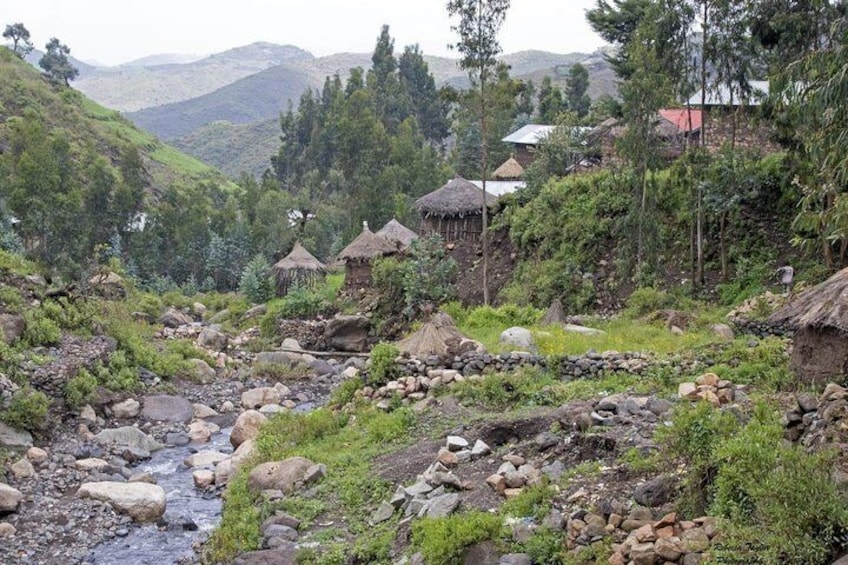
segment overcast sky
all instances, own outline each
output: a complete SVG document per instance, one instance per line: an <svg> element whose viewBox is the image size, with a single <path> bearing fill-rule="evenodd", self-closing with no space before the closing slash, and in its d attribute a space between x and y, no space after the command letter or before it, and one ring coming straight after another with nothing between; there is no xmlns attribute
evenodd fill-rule
<svg viewBox="0 0 848 565"><path fill-rule="evenodd" d="M148 55L166 53L209 54L259 41L296 45L318 56L346 51L371 52L382 24L389 24L399 52L407 44L418 43L426 54L454 56L446 46L455 40L445 8L446 0L41 0L0 0L4 24L22 22L31 33L34 45L41 50L49 38L55 36L70 47L72 55L80 60L115 65ZM529 49L537 49L560 53L593 51L604 43L586 24L585 10L595 4L595 0L513 0L499 38L505 53Z"/></svg>

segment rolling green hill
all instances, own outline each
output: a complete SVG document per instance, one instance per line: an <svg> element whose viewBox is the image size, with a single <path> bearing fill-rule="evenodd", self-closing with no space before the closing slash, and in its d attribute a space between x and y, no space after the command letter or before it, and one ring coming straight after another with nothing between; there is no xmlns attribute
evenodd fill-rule
<svg viewBox="0 0 848 565"><path fill-rule="evenodd" d="M243 124L261 121L276 117L282 111L286 109L290 101L296 102L303 91L313 86L308 75L301 70L284 65L279 65L244 78L208 94L186 101L160 106L126 114L134 123L166 140L172 140L190 133L213 122L222 120L235 124Z"/></svg>
<svg viewBox="0 0 848 565"><path fill-rule="evenodd" d="M157 193L177 181L194 182L213 180L225 185L230 184L220 172L160 141L149 133L138 128L116 111L107 109L72 89L55 89L33 67L18 59L7 48L0 48L0 150L2 154L8 147L14 118L29 112L36 116L48 130L62 129L74 145L93 146L99 154L108 157L114 164L123 149L129 145L137 147L144 164L149 192Z"/></svg>

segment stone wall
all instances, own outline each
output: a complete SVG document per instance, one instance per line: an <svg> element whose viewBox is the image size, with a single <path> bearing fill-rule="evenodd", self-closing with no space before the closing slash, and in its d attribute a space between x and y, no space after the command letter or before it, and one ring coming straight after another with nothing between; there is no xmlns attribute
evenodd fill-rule
<svg viewBox="0 0 848 565"><path fill-rule="evenodd" d="M735 148L740 149L756 149L766 153L774 153L780 151L781 147L772 140L774 132L765 122L757 119L754 108L739 108L735 109L711 108L707 111L705 127L706 135L705 140L707 148L713 151L719 150L734 139L734 120L736 125L735 138Z"/></svg>

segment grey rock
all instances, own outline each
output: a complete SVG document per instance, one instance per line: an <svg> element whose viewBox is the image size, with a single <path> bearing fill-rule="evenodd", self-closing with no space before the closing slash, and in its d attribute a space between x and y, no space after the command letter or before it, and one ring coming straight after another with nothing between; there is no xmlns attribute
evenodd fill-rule
<svg viewBox="0 0 848 565"><path fill-rule="evenodd" d="M798 394L797 399L798 405L803 413L807 413L816 411L818 407L818 401L814 395L807 393Z"/></svg>
<svg viewBox="0 0 848 565"><path fill-rule="evenodd" d="M267 314L267 307L265 304L261 304L248 309L242 317L243 322L244 321Z"/></svg>
<svg viewBox="0 0 848 565"><path fill-rule="evenodd" d="M400 508L406 503L409 498L406 491L403 487L399 485L396 489L389 502L394 508Z"/></svg>
<svg viewBox="0 0 848 565"><path fill-rule="evenodd" d="M30 433L26 431L13 428L2 422L0 422L0 447L11 448L28 448L33 446L33 439Z"/></svg>
<svg viewBox="0 0 848 565"><path fill-rule="evenodd" d="M636 487L633 497L636 502L647 507L658 507L668 502L673 498L675 487L674 480L669 475L660 475Z"/></svg>
<svg viewBox="0 0 848 565"><path fill-rule="evenodd" d="M430 500L422 510L424 516L434 518L444 517L449 515L454 512L459 505L460 501L458 493L449 493Z"/></svg>
<svg viewBox="0 0 848 565"><path fill-rule="evenodd" d="M537 434L534 440L540 451L545 451L557 445L559 440L555 435L550 432L545 431Z"/></svg>
<svg viewBox="0 0 848 565"><path fill-rule="evenodd" d="M294 543L290 542L274 549L247 552L239 556L233 561L233 565L296 565L297 562L296 557L298 550Z"/></svg>
<svg viewBox="0 0 848 565"><path fill-rule="evenodd" d="M375 525L387 521L393 516L396 507L387 502L383 501L377 509L372 514L370 518L370 524Z"/></svg>
<svg viewBox="0 0 848 565"><path fill-rule="evenodd" d="M252 470L248 478L248 487L253 490L260 490L277 489L285 493L289 493L293 491L297 483L303 480L305 474L315 463L303 457L292 457L284 460L260 464Z"/></svg>
<svg viewBox="0 0 848 565"><path fill-rule="evenodd" d="M173 308L169 308L162 314L158 320L158 322L169 328L177 328L185 325L189 325L193 322L187 315Z"/></svg>
<svg viewBox="0 0 848 565"><path fill-rule="evenodd" d="M19 339L23 333L26 327L25 319L20 314L4 313L0 313L0 338L8 345L10 345Z"/></svg>
<svg viewBox="0 0 848 565"><path fill-rule="evenodd" d="M292 366L293 362L289 354L281 351L265 351L257 354L255 360L255 365L280 365L289 367Z"/></svg>
<svg viewBox="0 0 848 565"><path fill-rule="evenodd" d="M430 493L434 488L424 481L419 481L409 487L405 487L405 491L409 497L413 497Z"/></svg>
<svg viewBox="0 0 848 565"><path fill-rule="evenodd" d="M262 524L261 529L263 532L270 526L274 524L278 524L286 526L295 530L299 530L301 522L296 518L282 511L277 511L275 514L266 519Z"/></svg>
<svg viewBox="0 0 848 565"><path fill-rule="evenodd" d="M128 426L117 428L112 428L103 430L95 435L95 440L102 445L114 445L141 449L150 452L156 451L162 448L162 445L157 442L152 438L137 428Z"/></svg>
<svg viewBox="0 0 848 565"><path fill-rule="evenodd" d="M4 483L0 483L0 513L11 512L16 512L23 497L22 493L16 489Z"/></svg>
<svg viewBox="0 0 848 565"><path fill-rule="evenodd" d="M651 396L648 400L646 404L646 409L658 416L662 415L669 411L674 406L671 402L665 399L655 397Z"/></svg>
<svg viewBox="0 0 848 565"><path fill-rule="evenodd" d="M446 446L448 450L454 452L459 451L468 447L469 445L468 441L461 437L453 435L448 435L446 441Z"/></svg>
<svg viewBox="0 0 848 565"><path fill-rule="evenodd" d="M351 316L344 315L340 315L335 317L327 323L324 333L324 338L325 342L330 349L342 351L362 352L367 349L370 326L370 320L364 316L355 315Z"/></svg>
<svg viewBox="0 0 848 565"><path fill-rule="evenodd" d="M556 460L546 465L540 469L541 473L548 477L550 479L555 481L561 477L565 472L565 466L561 460Z"/></svg>
<svg viewBox="0 0 848 565"><path fill-rule="evenodd" d="M90 498L109 503L116 511L127 514L135 520L142 523L156 521L164 515L166 504L166 498L164 490L159 486L141 482L127 483L105 481L101 482L85 483L80 486L77 495L82 498Z"/></svg>
<svg viewBox="0 0 848 565"><path fill-rule="evenodd" d="M475 442L471 450L471 459L477 459L487 455L491 453L491 449L486 443L479 439L475 441Z"/></svg>
<svg viewBox="0 0 848 565"><path fill-rule="evenodd" d="M178 423L187 423L191 421L194 413L194 409L190 401L182 397L171 395L151 395L143 398L143 408L140 416L145 420Z"/></svg>
<svg viewBox="0 0 848 565"><path fill-rule="evenodd" d="M272 524L263 530L263 535L267 538L281 538L288 541L297 541L298 537L299 537L297 531L293 528L289 526L281 524Z"/></svg>
<svg viewBox="0 0 848 565"><path fill-rule="evenodd" d="M502 556L499 561L497 565L532 565L532 560L529 554L521 553L510 553Z"/></svg>
<svg viewBox="0 0 848 565"><path fill-rule="evenodd" d="M221 331L220 326L216 325L211 325L203 328L197 338L197 344L202 347L221 352L226 351L229 344L229 337Z"/></svg>
<svg viewBox="0 0 848 565"><path fill-rule="evenodd" d="M499 343L504 345L518 348L529 351L537 351L537 346L530 330L518 326L508 328L501 333L499 339Z"/></svg>

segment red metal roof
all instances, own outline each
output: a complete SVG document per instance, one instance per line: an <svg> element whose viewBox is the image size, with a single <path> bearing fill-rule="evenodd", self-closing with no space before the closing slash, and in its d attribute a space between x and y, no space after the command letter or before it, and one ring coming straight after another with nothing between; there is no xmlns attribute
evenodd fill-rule
<svg viewBox="0 0 848 565"><path fill-rule="evenodd" d="M674 125L680 132L685 132L699 130L702 125L702 114L700 109L689 109L684 108L680 109L663 109L659 110L660 116ZM688 127L690 115L691 115L691 127Z"/></svg>

